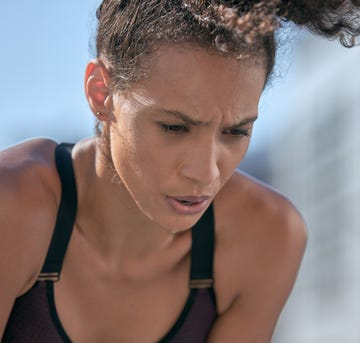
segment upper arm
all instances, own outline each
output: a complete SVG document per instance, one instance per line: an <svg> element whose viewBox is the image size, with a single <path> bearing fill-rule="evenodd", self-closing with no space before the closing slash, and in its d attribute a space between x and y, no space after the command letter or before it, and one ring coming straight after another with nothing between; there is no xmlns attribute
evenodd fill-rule
<svg viewBox="0 0 360 343"><path fill-rule="evenodd" d="M35 141L29 144L26 143L0 152L0 294L0 337L1 337L16 297L26 291L36 279L37 273L41 267L51 235L51 224L54 220L54 215L52 209L56 207L56 201L51 190L51 173L48 165L40 159L45 155L39 150L45 142ZM49 153L54 149L48 145Z"/></svg>
<svg viewBox="0 0 360 343"><path fill-rule="evenodd" d="M231 284L225 285L230 289L236 288L237 292L232 302L219 316L213 327L209 337L208 343L225 343L229 342L250 343L270 343L277 320L294 284L305 248L307 237L305 225L301 217L294 207L284 198L276 194L270 194L270 201L259 205L254 212L248 207L249 217L238 221L248 228L246 233L232 239L240 241L233 253L228 253L226 259L221 259L221 264L225 262L232 265L229 271L230 275L237 275L231 278Z"/></svg>

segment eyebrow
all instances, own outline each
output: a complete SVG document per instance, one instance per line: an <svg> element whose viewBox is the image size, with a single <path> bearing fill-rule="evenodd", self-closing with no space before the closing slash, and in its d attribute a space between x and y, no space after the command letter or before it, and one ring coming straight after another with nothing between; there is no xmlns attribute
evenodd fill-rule
<svg viewBox="0 0 360 343"><path fill-rule="evenodd" d="M206 126L210 124L210 122L205 122L197 120L195 120L187 115L181 112L175 110L171 110L163 109L160 111L162 112L169 115L174 116L180 119L185 123L189 124L193 126ZM257 114L255 116L243 119L238 123L230 126L233 127L242 126L247 124L254 123L258 118Z"/></svg>

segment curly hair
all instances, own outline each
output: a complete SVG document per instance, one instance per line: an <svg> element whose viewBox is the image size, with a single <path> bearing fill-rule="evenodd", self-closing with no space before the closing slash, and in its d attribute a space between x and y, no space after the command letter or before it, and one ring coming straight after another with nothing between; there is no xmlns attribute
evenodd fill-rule
<svg viewBox="0 0 360 343"><path fill-rule="evenodd" d="M327 38L338 38L343 45L349 47L355 44L355 37L360 36L360 22L359 18L360 0L227 0L103 0L96 13L98 21L96 41L96 56L104 62L108 69L112 88L123 91L145 74L140 62L162 44L188 43L203 47L221 54L238 58L249 57L251 61L264 65L267 79L271 73L275 62L276 42L273 34L283 21L291 21Z"/></svg>

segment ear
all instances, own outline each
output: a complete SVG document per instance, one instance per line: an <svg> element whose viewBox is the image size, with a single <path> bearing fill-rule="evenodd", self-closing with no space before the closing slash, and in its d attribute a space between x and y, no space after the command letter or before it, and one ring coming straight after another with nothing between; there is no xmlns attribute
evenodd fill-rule
<svg viewBox="0 0 360 343"><path fill-rule="evenodd" d="M85 77L85 91L88 102L92 110L100 120L106 120L108 114L109 114L111 106L111 97L109 87L109 78L107 70L96 60L91 60L88 64L86 68Z"/></svg>

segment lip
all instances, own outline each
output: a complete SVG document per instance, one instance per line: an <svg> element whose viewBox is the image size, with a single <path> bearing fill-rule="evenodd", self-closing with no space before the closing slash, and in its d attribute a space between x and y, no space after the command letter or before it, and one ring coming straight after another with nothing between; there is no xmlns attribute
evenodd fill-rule
<svg viewBox="0 0 360 343"><path fill-rule="evenodd" d="M167 196L166 198L171 208L177 213L183 215L193 215L198 214L204 211L208 205L210 197L208 196ZM189 204L184 204L183 201L189 202Z"/></svg>

